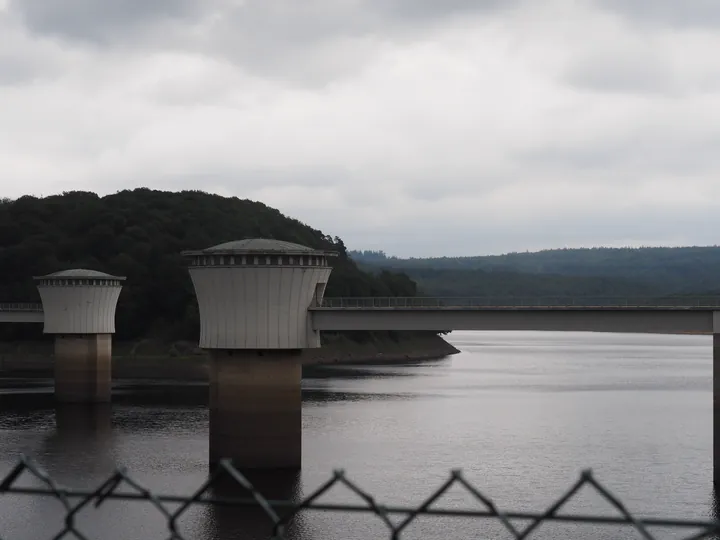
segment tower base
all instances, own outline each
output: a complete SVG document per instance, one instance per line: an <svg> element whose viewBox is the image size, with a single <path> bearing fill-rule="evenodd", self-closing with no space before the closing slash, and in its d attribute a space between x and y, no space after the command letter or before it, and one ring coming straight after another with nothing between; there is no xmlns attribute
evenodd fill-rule
<svg viewBox="0 0 720 540"><path fill-rule="evenodd" d="M302 424L301 371L300 350L212 350L209 368L210 395L209 400L210 417L209 434L210 465L214 465L224 458L229 458L237 469L301 469Z"/></svg>
<svg viewBox="0 0 720 540"><path fill-rule="evenodd" d="M111 402L111 364L112 338L110 334L93 334L91 335L56 335L55 340L55 357L54 361L55 383L55 398L62 403L96 403Z"/></svg>

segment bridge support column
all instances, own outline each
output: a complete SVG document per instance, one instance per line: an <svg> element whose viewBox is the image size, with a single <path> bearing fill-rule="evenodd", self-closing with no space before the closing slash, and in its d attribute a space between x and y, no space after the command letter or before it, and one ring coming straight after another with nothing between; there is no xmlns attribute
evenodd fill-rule
<svg viewBox="0 0 720 540"><path fill-rule="evenodd" d="M720 312L713 312L713 483L720 489Z"/></svg>
<svg viewBox="0 0 720 540"><path fill-rule="evenodd" d="M109 402L111 398L111 354L112 342L110 334L76 335L55 335L55 355L54 362L55 384L55 395L58 402L65 403L96 403Z"/></svg>
<svg viewBox="0 0 720 540"><path fill-rule="evenodd" d="M237 469L300 469L302 436L301 367L300 350L281 350L212 350L209 373L210 391L209 407L210 411L209 442L210 464L215 465L221 458L230 458Z"/></svg>

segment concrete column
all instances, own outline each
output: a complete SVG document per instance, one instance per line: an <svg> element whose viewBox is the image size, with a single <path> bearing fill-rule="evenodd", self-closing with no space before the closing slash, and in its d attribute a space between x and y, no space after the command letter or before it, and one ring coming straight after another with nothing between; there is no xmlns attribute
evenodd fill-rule
<svg viewBox="0 0 720 540"><path fill-rule="evenodd" d="M212 350L209 371L210 392L209 405L210 412L209 439L211 466L223 458L229 458L238 469L299 469L301 465L302 421L301 412L301 350Z"/></svg>
<svg viewBox="0 0 720 540"><path fill-rule="evenodd" d="M55 395L57 400L62 403L90 403L109 402L111 398L111 357L112 343L110 334L65 334L55 336L55 356L54 360L55 382Z"/></svg>
<svg viewBox="0 0 720 540"><path fill-rule="evenodd" d="M716 486L720 487L720 312L713 312L713 481Z"/></svg>

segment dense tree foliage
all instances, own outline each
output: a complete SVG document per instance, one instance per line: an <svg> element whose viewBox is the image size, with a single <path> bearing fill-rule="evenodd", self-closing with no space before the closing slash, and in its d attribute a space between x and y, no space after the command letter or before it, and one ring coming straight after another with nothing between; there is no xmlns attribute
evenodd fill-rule
<svg viewBox="0 0 720 540"><path fill-rule="evenodd" d="M654 296L661 293L656 287L623 279L613 278L578 276L565 276L549 274L535 274L511 272L478 270L408 269L407 271L426 294L433 296L462 296L483 297L488 296L499 299L551 297L605 297Z"/></svg>
<svg viewBox="0 0 720 540"><path fill-rule="evenodd" d="M510 253L505 255L449 258L402 259L386 256L382 251L350 252L350 256L363 267L403 270L428 294L469 295L487 291L497 295L503 289L509 294L551 295L561 291L571 294L599 295L703 293L720 289L720 246L706 247L658 248L605 248L548 250L531 253Z"/></svg>
<svg viewBox="0 0 720 540"><path fill-rule="evenodd" d="M392 272L365 273L348 256L343 242L338 237L332 238L261 203L191 191L176 193L137 189L103 197L88 192L71 192L45 198L25 197L15 200L0 200L0 301L40 301L32 277L70 268L88 268L128 277L119 301L116 321L119 339L129 339L150 336L172 339L195 339L199 328L197 309L191 282L181 252L188 249L201 249L227 241L256 237L273 238L338 252L340 256L332 260L334 270L325 294L333 296L412 296L416 294L416 284L406 276ZM4 325L0 330L6 334L19 325Z"/></svg>

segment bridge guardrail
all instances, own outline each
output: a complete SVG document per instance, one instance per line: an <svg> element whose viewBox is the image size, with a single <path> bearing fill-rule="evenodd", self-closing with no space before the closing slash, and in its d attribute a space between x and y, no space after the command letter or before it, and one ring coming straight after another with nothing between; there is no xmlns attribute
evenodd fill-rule
<svg viewBox="0 0 720 540"><path fill-rule="evenodd" d="M628 298L620 297L519 297L490 296L486 297L326 297L315 307L340 309L345 308L417 308L488 307L569 307L687 307L704 308L720 307L720 297L699 296L655 298L647 297ZM42 303L14 302L16 303L0 303L0 311L31 312L43 312Z"/></svg>
<svg viewBox="0 0 720 540"><path fill-rule="evenodd" d="M31 303L21 302L19 303L0 303L0 312L4 311L27 312L43 312L42 303Z"/></svg>
<svg viewBox="0 0 720 540"><path fill-rule="evenodd" d="M720 307L720 296L649 297L573 297L569 296L555 297L527 297L488 296L484 297L326 297L315 307L339 309L402 308L453 308L536 307L574 308L583 307L626 308L640 308L644 307L705 308Z"/></svg>
<svg viewBox="0 0 720 540"><path fill-rule="evenodd" d="M436 517L470 518L479 521L473 525L478 534L483 519L489 526L491 520L503 527L511 539L535 538L534 534L541 525L544 532L554 524L564 524L563 532L568 532L566 523L574 524L580 528L587 526L624 526L625 530L647 540L655 540L655 528L672 528L684 534L675 538L692 539L711 538L720 533L720 520L650 518L635 516L620 499L594 477L590 470L584 471L561 496L550 503L545 511L537 512L500 510L495 502L466 478L460 470L455 470L417 506L403 506L379 504L374 497L341 470L336 470L330 478L309 494L290 500L269 500L225 460L193 493L186 495L166 495L152 492L135 479L123 468L118 468L93 490L77 490L60 486L32 460L23 456L0 481L0 495L8 495L55 498L63 505L65 514L62 528L53 538L72 537L89 540L77 525L76 514L81 511L85 513L109 500L136 501L152 507L166 520L170 539L185 540L178 521L189 508L202 505L219 506L237 510L253 508L268 520L267 530L273 540L286 539L286 527L300 512L362 513L376 515L390 540L401 539L403 531L420 517ZM566 504L576 498L587 487L616 510L613 515L561 513ZM452 508L435 506L450 490L459 488L478 503L475 509ZM208 493L223 480L226 493L229 479L237 490L237 497L214 497ZM339 491L352 494L358 503L321 502ZM38 487L27 487L27 482L18 482L21 477L30 477ZM451 529L445 520L446 538L453 538ZM619 537L614 528L608 537ZM362 530L367 533L365 522Z"/></svg>

